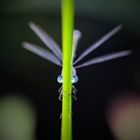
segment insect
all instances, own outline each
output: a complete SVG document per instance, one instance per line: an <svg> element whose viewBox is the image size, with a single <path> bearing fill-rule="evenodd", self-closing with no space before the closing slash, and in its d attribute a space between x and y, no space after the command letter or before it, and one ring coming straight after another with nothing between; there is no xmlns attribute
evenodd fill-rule
<svg viewBox="0 0 140 140"><path fill-rule="evenodd" d="M113 29L98 40L90 46L82 53L80 55L77 59L75 59L76 55L76 52L79 40L81 37L81 32L78 30L74 30L73 33L73 54L72 59L73 57L72 73L72 77L71 81L73 86L72 87L72 96L74 100L77 100L77 96L76 94L77 90L74 85L74 84L78 82L77 69L95 64L100 63L125 56L131 54L131 50L127 50L123 51L115 52L108 54L96 57L89 60L81 64L77 65L78 63L79 62L89 54L99 47L106 41L118 32L119 32L122 27L122 25L118 25ZM42 41L46 46L49 49L45 49L35 44L27 42L23 42L22 46L26 49L51 62L61 67L62 67L63 60L62 59L62 53L61 49L57 43L39 26L31 22L29 25L30 27L33 31ZM61 73L57 78L58 83L62 84L63 82L63 70L62 68ZM62 98L63 93L62 92L62 87L58 90L59 92L59 100L63 99Z"/></svg>

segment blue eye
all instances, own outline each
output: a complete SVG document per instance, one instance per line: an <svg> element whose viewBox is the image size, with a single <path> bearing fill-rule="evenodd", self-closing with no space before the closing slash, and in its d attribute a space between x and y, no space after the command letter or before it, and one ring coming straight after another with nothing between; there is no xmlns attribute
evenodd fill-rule
<svg viewBox="0 0 140 140"><path fill-rule="evenodd" d="M62 76L60 74L57 78L58 83L63 83Z"/></svg>
<svg viewBox="0 0 140 140"><path fill-rule="evenodd" d="M74 75L73 77L72 75L72 83L77 83L78 81L78 76Z"/></svg>

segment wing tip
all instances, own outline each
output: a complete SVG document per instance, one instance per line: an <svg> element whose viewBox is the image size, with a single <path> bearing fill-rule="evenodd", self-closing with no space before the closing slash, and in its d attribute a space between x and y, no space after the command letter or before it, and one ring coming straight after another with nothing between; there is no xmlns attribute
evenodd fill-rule
<svg viewBox="0 0 140 140"><path fill-rule="evenodd" d="M25 41L24 40L21 44L24 49L28 43Z"/></svg>
<svg viewBox="0 0 140 140"><path fill-rule="evenodd" d="M28 24L31 29L33 29L37 26L34 22L30 21Z"/></svg>
<svg viewBox="0 0 140 140"><path fill-rule="evenodd" d="M127 55L131 55L133 52L133 50L129 49L131 50L126 50L123 52Z"/></svg>
<svg viewBox="0 0 140 140"><path fill-rule="evenodd" d="M80 30L76 29L75 28L73 32L74 38L81 38L82 34Z"/></svg>
<svg viewBox="0 0 140 140"><path fill-rule="evenodd" d="M123 24L120 24L118 25L114 28L118 31L119 31L123 28Z"/></svg>
<svg viewBox="0 0 140 140"><path fill-rule="evenodd" d="M30 43L29 43L25 41L24 40L21 44L23 48L28 49L28 51L30 47Z"/></svg>

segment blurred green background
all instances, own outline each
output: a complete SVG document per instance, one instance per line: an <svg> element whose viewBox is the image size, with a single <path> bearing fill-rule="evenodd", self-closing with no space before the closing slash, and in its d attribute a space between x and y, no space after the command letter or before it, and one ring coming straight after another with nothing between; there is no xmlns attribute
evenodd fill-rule
<svg viewBox="0 0 140 140"><path fill-rule="evenodd" d="M31 103L29 103L28 99L22 96L23 97L19 96L16 92L16 97L14 92L13 94L14 96L9 96L1 99L0 102L0 139L3 140L35 140L36 119L36 115L34 110L32 107Z"/></svg>
<svg viewBox="0 0 140 140"><path fill-rule="evenodd" d="M112 21L113 20L117 22L118 21L122 23L124 23L130 26L136 30L140 31L140 26L139 28L140 20L139 14L140 12L140 1L138 0L116 0L118 1L110 0L103 1L101 0L85 0L87 1L81 0L75 0L76 14L79 16L87 16L92 18L96 18L104 20ZM43 16L44 15L60 15L61 1L59 0L50 0L52 1L46 0L23 0L25 1L19 0L15 0L11 1L5 0L3 5L2 6L1 11L2 9L2 13L9 14L27 14L35 13Z"/></svg>
<svg viewBox="0 0 140 140"><path fill-rule="evenodd" d="M129 90L140 92L140 25L140 0L108 0L104 1L98 0L75 0L75 28L79 29L82 33L82 37L79 43L77 54L78 55L85 49L94 42L117 25L121 23L125 26L120 32L111 39L105 43L97 50L88 57L89 58L115 51L131 49L133 50L133 55L120 59L97 65L84 69L78 70L79 81L76 86L78 90L78 102L74 104L73 110L73 122L74 138L75 140L90 139L105 139L112 140L114 139L105 119L105 107L108 101L115 93L126 89ZM56 79L62 70L50 62L44 60L41 58L22 48L21 43L24 41L32 42L45 47L45 46L31 30L27 24L32 21L38 24L56 41L61 45L61 1L57 0L12 0L14 1L6 0L0 3L0 7L0 67L0 95L1 103L3 103L3 97L9 97L10 93L18 93L25 96L33 105L34 108L37 115L36 130L35 134L36 138L40 140L49 139L58 140L60 136L60 124L59 116L61 112L61 104L58 100L58 90L61 85L57 83ZM28 111L26 113L30 115Z"/></svg>

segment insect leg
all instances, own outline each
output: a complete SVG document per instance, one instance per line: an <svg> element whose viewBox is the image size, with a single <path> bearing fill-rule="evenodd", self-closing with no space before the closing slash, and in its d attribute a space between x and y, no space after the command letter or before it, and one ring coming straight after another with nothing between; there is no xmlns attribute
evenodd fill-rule
<svg viewBox="0 0 140 140"><path fill-rule="evenodd" d="M62 101L62 94L63 96L62 90L62 86L61 86L58 91L59 93L59 95L58 100Z"/></svg>
<svg viewBox="0 0 140 140"><path fill-rule="evenodd" d="M73 91L72 98L75 100L77 100L77 93L76 95L77 91L77 90L75 86L73 84L72 89L72 93Z"/></svg>
<svg viewBox="0 0 140 140"><path fill-rule="evenodd" d="M77 90L75 86L73 84L72 89L72 93L73 91L72 96L73 101L74 100L77 100L77 93L76 95ZM58 91L59 93L59 95L58 100L62 101L63 91L62 90L62 86L61 86ZM62 112L60 115L60 119L62 119ZM73 113L72 112L72 114L73 114Z"/></svg>

